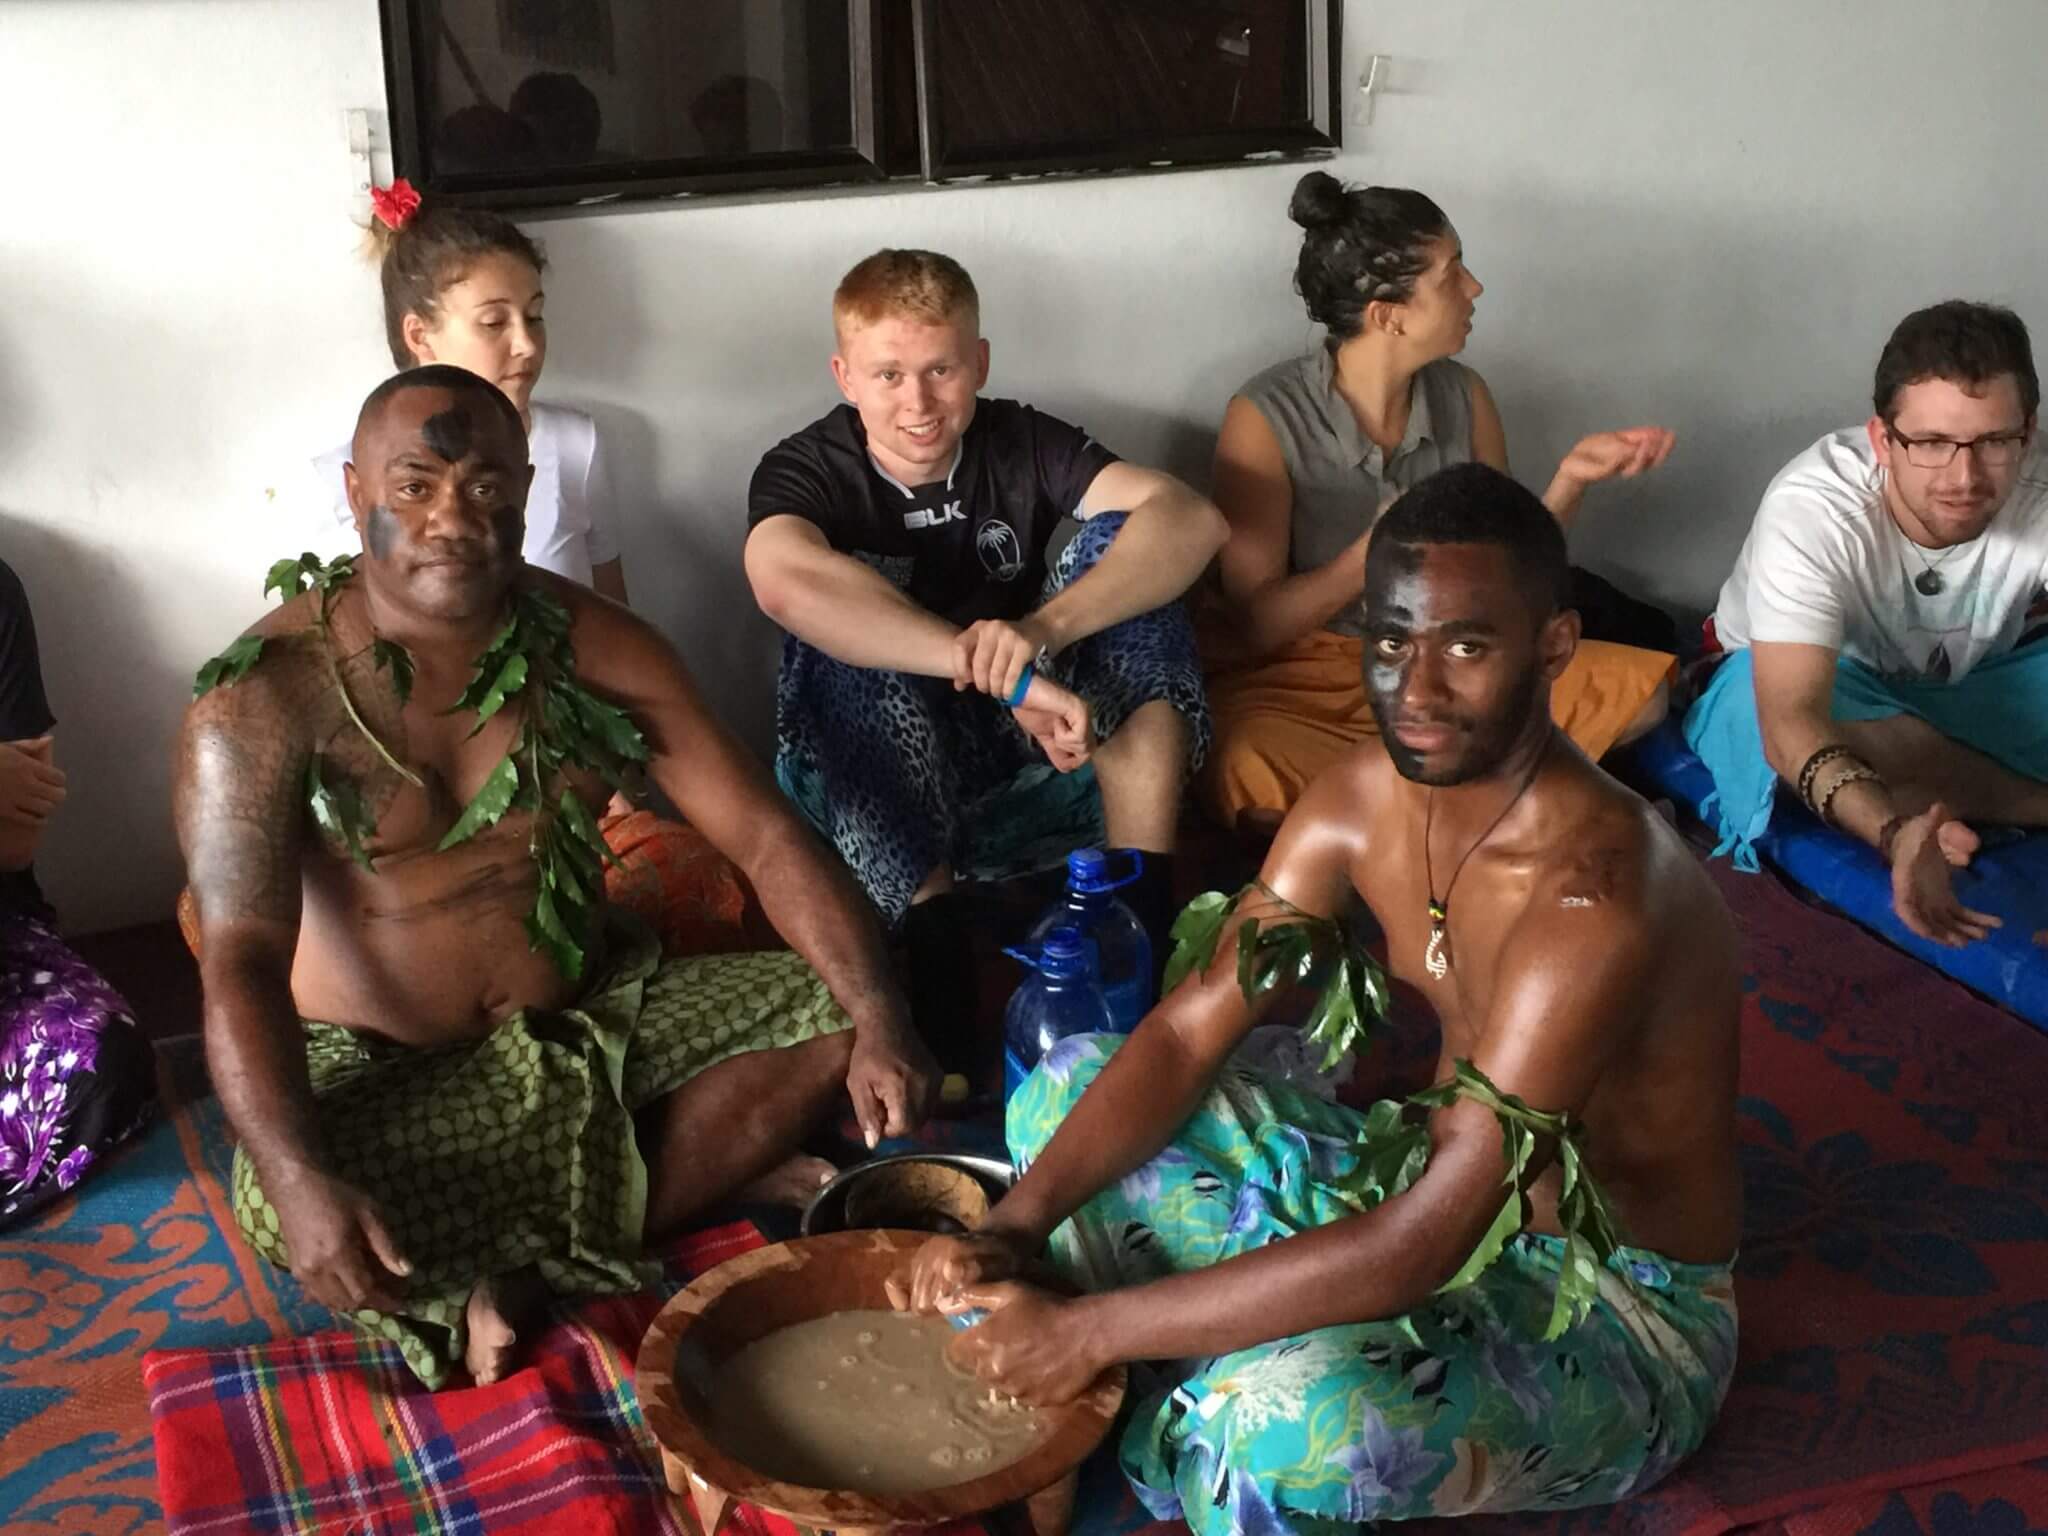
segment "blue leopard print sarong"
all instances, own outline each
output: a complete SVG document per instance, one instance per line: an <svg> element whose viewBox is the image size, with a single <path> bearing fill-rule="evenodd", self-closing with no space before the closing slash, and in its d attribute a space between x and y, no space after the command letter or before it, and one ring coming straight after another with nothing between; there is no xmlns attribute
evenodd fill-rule
<svg viewBox="0 0 2048 1536"><path fill-rule="evenodd" d="M956 692L950 680L849 666L789 635L784 642L777 693L777 778L848 865L890 925L897 923L934 867L961 865L966 815L975 803L1046 760L1002 704L978 692ZM1119 623L1070 647L1047 665L1047 675L1088 700L1098 741L1107 741L1136 709L1155 700L1167 700L1191 724L1190 776L1207 754L1210 724L1193 627L1183 603L1175 602ZM1124 524L1123 513L1103 513L1085 521L1053 565L1040 601L1049 598L1093 566Z"/></svg>

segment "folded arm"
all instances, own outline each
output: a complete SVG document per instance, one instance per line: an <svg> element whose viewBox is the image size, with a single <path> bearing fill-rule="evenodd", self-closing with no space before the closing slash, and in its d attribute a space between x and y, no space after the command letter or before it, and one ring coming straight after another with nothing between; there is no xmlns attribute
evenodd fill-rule
<svg viewBox="0 0 2048 1536"><path fill-rule="evenodd" d="M46 826L66 797L66 776L54 763L54 737L49 733L28 740L0 742L0 871L17 871L31 866Z"/></svg>
<svg viewBox="0 0 2048 1536"><path fill-rule="evenodd" d="M792 514L767 517L750 532L744 551L745 570L762 612L798 639L848 665L937 677L954 676L953 645L958 628L918 605L870 566L832 548L821 530L807 519Z"/></svg>
<svg viewBox="0 0 2048 1536"><path fill-rule="evenodd" d="M745 567L762 612L793 635L847 665L951 679L957 689L973 688L1007 702L1042 641L1022 639L1020 627L995 620L963 630L921 607L866 563L833 550L820 530L806 519L792 514L767 518L751 532L745 548ZM1034 676L1021 702L1020 724L1062 772L1080 766L1093 748L1087 703L1049 678Z"/></svg>
<svg viewBox="0 0 2048 1536"><path fill-rule="evenodd" d="M1090 483L1077 512L1084 519L1109 511L1124 511L1128 518L1112 543L1091 568L1041 606L1028 620L1053 652L1178 599L1196 582L1223 544L1228 528L1214 504L1168 473L1118 461L1102 468Z"/></svg>

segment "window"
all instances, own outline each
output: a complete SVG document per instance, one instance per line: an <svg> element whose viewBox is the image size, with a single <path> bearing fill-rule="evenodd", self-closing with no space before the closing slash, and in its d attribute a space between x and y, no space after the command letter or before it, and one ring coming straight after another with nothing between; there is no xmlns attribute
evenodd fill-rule
<svg viewBox="0 0 2048 1536"><path fill-rule="evenodd" d="M561 205L590 199L1224 162L1335 147L1340 0L693 0L382 0L397 169L428 191L497 206Z"/></svg>

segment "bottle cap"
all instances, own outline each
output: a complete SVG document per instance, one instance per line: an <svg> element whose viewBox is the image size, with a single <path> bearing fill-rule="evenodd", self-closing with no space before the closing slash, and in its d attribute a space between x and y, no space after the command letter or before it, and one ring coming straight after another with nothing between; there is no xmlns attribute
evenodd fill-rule
<svg viewBox="0 0 2048 1536"><path fill-rule="evenodd" d="M1143 854L1136 850L1123 850L1122 854L1131 860L1131 871L1120 879L1109 879L1109 852L1093 847L1071 851L1067 857L1068 884L1071 890L1084 894L1100 894L1118 890L1135 882L1143 872Z"/></svg>

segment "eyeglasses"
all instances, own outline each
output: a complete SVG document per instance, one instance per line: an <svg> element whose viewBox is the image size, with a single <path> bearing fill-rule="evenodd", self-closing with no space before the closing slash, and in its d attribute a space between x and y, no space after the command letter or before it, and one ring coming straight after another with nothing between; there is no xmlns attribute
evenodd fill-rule
<svg viewBox="0 0 2048 1536"><path fill-rule="evenodd" d="M1886 436L1904 450L1908 463L1915 467L1927 469L1944 468L1952 462L1959 450L1970 449L1979 465L1989 468L2004 468L2017 461L2025 447L2030 434L2027 430L1987 435L1961 441L1940 437L1914 438L1906 437L1887 424Z"/></svg>

